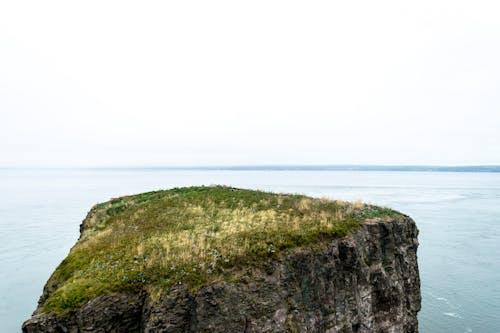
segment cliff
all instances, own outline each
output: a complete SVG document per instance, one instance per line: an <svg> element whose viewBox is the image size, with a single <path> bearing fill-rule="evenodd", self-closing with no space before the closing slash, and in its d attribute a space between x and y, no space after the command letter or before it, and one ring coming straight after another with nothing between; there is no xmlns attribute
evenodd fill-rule
<svg viewBox="0 0 500 333"><path fill-rule="evenodd" d="M417 314L420 308L420 285L416 254L418 231L412 219L392 210L369 205L237 189L225 187L196 187L146 193L141 195L119 198L93 207L81 225L81 238L49 279L33 316L23 324L23 332L292 332L418 332Z"/></svg>

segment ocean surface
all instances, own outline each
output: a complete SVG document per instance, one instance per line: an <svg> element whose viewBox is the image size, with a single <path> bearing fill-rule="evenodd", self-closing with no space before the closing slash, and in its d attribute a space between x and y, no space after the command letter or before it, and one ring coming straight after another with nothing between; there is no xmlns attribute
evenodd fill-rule
<svg viewBox="0 0 500 333"><path fill-rule="evenodd" d="M419 317L420 333L500 332L500 173L411 171L270 170L262 169L257 170L85 169L0 169L0 332L20 332L21 323L27 319L35 308L45 282L56 267L67 254L79 236L79 224L93 204L115 197L147 191L183 186L221 184L239 187L306 194L348 200L360 200L397 209L413 217L420 229L418 253L423 301Z"/></svg>

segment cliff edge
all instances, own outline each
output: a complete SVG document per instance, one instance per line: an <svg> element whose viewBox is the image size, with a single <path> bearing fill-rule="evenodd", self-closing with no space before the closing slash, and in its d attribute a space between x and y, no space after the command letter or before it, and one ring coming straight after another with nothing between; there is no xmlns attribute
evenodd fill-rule
<svg viewBox="0 0 500 333"><path fill-rule="evenodd" d="M34 315L23 324L23 333L44 332L275 332L418 332L417 314L421 303L419 275L417 261L418 231L412 218L389 209L363 204L311 198L300 195L288 195L215 186L172 189L119 198L94 206L82 223L80 239L48 280Z"/></svg>

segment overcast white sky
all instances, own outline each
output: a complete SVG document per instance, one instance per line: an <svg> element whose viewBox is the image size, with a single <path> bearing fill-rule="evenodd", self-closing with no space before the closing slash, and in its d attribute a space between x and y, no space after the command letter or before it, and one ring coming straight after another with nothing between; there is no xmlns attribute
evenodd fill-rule
<svg viewBox="0 0 500 333"><path fill-rule="evenodd" d="M0 166L133 166L283 164L500 164L500 3L496 1L264 1L101 1L1 1L0 9Z"/></svg>

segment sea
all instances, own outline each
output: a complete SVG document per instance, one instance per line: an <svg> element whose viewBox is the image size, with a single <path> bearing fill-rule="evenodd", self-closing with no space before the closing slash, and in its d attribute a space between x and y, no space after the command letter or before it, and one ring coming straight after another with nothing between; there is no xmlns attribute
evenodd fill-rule
<svg viewBox="0 0 500 333"><path fill-rule="evenodd" d="M320 168L225 168L171 169L165 168L103 169L0 169L0 333L20 332L22 324L35 309L44 285L51 273L67 254L79 236L79 225L92 205L116 197L148 191L184 186L222 184L237 187L349 200L357 200L393 208L411 216L415 220L420 231L419 238L418 260L421 280L422 308L419 314L419 326L422 333L500 332L500 173L483 170L476 172L469 170L426 169L392 170L324 170Z"/></svg>

